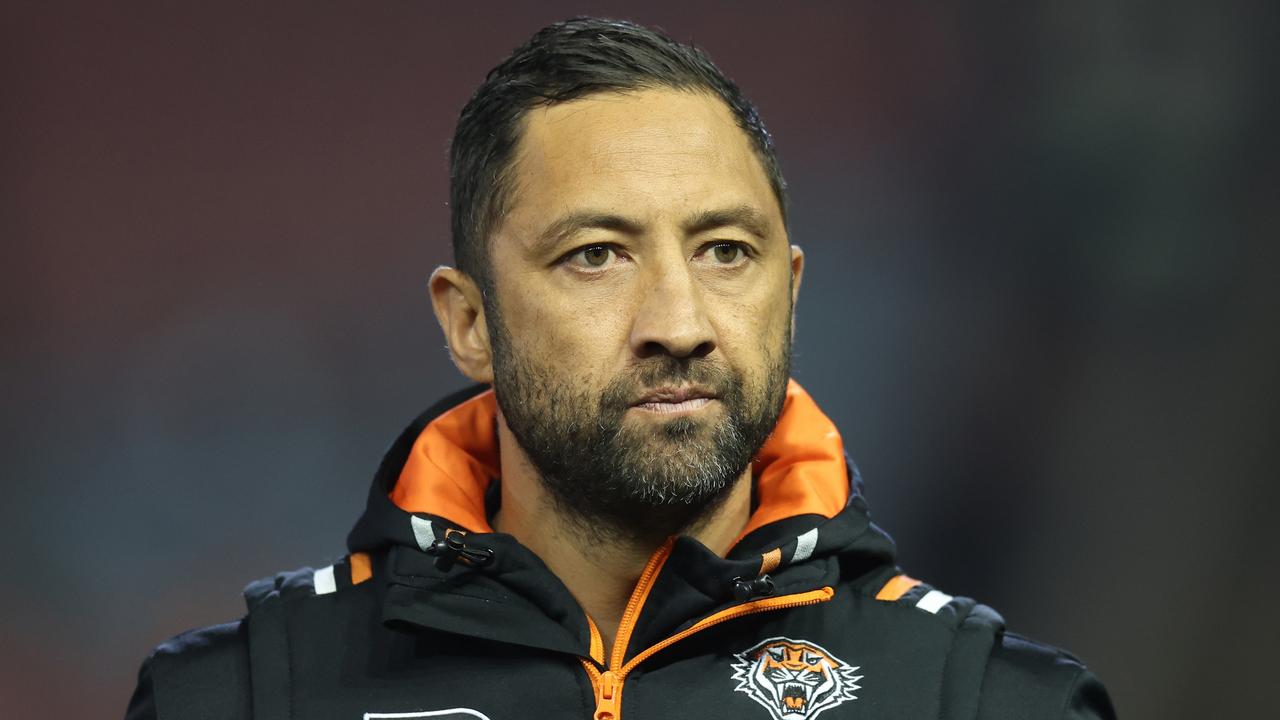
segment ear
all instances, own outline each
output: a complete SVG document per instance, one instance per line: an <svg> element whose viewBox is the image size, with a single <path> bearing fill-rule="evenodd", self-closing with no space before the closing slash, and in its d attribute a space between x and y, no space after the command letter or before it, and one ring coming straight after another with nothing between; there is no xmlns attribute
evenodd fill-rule
<svg viewBox="0 0 1280 720"><path fill-rule="evenodd" d="M464 375L476 382L491 383L493 378L490 343L484 311L482 292L476 282L466 274L453 268L441 265L432 274L428 283L434 312L443 331L453 362Z"/></svg>
<svg viewBox="0 0 1280 720"><path fill-rule="evenodd" d="M792 305L792 316L791 320L792 336L794 342L795 326L796 328L795 312L803 274L804 266L804 251L797 245L791 245L791 285L790 285Z"/></svg>

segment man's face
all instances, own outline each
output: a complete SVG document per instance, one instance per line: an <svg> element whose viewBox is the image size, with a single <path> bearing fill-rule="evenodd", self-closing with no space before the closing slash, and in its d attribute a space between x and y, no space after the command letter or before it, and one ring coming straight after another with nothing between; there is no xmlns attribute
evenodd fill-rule
<svg viewBox="0 0 1280 720"><path fill-rule="evenodd" d="M727 494L776 423L788 378L792 307L802 259L789 244L779 206L749 141L722 101L703 93L648 89L632 93L599 95L529 111L513 170L513 200L489 247L493 295L485 300L496 394L505 420L559 508L588 528L651 540L682 530L715 507Z"/></svg>

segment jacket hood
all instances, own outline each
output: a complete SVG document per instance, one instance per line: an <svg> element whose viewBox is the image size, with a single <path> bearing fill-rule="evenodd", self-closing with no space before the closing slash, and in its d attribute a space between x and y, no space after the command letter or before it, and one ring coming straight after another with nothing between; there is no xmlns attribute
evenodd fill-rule
<svg viewBox="0 0 1280 720"><path fill-rule="evenodd" d="M372 556L385 622L432 628L462 635L582 655L599 637L572 594L533 552L510 535L492 531L485 503L499 473L494 392L475 386L446 398L419 416L391 446L374 477L366 510L347 539L352 554ZM630 641L641 648L699 620L755 597L813 592L852 577L881 583L894 573L892 541L870 522L857 474L846 459L837 429L797 383L790 381L779 422L753 462L753 511L738 540L724 558L689 536L673 538L653 555L661 567Z"/></svg>

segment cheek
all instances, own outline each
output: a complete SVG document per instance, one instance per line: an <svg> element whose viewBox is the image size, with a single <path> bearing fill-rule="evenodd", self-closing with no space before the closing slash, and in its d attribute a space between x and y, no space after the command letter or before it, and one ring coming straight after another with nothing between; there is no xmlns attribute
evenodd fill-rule
<svg viewBox="0 0 1280 720"><path fill-rule="evenodd" d="M732 328L725 328L721 333L720 348L724 363L736 373L755 392L771 386L775 368L785 353L784 343L786 337L785 328L771 319L757 315Z"/></svg>
<svg viewBox="0 0 1280 720"><path fill-rule="evenodd" d="M622 317L622 304L607 293L579 293L571 298L549 289L534 292L516 293L503 306L503 318L514 345L526 357L545 367L551 368L559 375L574 378L588 386L597 387L607 383L616 371L617 357L626 347L626 324Z"/></svg>
<svg viewBox="0 0 1280 720"><path fill-rule="evenodd" d="M784 292L764 292L745 296L738 296L716 304L712 315L725 356L734 364L746 369L746 365L763 366L767 358L778 353L782 344L789 338L790 322L790 309L789 296Z"/></svg>

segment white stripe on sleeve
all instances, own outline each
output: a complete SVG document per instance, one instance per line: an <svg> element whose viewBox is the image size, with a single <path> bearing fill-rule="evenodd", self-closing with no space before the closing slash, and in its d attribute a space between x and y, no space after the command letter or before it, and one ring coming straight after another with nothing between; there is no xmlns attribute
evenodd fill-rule
<svg viewBox="0 0 1280 720"><path fill-rule="evenodd" d="M926 611L930 613L935 614L954 598L952 596L937 590L930 590L917 602L916 607Z"/></svg>
<svg viewBox="0 0 1280 720"><path fill-rule="evenodd" d="M335 566L331 565L314 571L313 580L314 590L317 595L322 595L336 592L336 583L334 567Z"/></svg>

